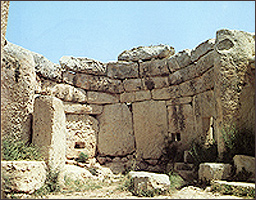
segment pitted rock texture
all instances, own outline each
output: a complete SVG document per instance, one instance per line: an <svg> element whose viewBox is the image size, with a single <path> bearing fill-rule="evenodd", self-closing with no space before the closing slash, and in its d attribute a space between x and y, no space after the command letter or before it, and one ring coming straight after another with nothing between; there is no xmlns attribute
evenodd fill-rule
<svg viewBox="0 0 256 200"><path fill-rule="evenodd" d="M156 45L154 46L149 46L151 47L146 46L142 47L144 46L137 47L130 50L126 50L119 55L118 58L119 61L136 61L143 60L141 61L149 60L153 58L164 58L169 57L175 53L175 52L174 48L168 45Z"/></svg>
<svg viewBox="0 0 256 200"><path fill-rule="evenodd" d="M107 76L109 76L111 78L117 78L121 79L130 78L134 78L138 77L138 65L137 63L129 62L109 62L107 65Z"/></svg>
<svg viewBox="0 0 256 200"><path fill-rule="evenodd" d="M98 151L100 155L120 156L125 155L132 153L135 149L134 142L134 138L132 124L132 114L129 109L126 105L121 103L116 103L118 104L106 105L104 106L103 113L96 118L100 121L99 122L100 129L98 137Z"/></svg>
<svg viewBox="0 0 256 200"><path fill-rule="evenodd" d="M87 74L100 75L105 75L106 73L106 65L103 63L92 59L86 58L77 58L70 56L62 56L59 61L61 66L67 70L68 71L78 72Z"/></svg>
<svg viewBox="0 0 256 200"><path fill-rule="evenodd" d="M47 173L46 168L47 168L44 161L1 161L1 172L3 175L3 183L5 186L5 192L11 192L11 191L28 193L30 194L37 190L43 186L45 182Z"/></svg>
<svg viewBox="0 0 256 200"><path fill-rule="evenodd" d="M97 135L99 130L98 125L98 121L94 118L88 115L83 115L67 114L66 117L67 137L66 135L67 142L66 140L67 145L66 154L68 156L75 157L77 158L81 152L82 152L90 157L89 158L95 157L96 153L96 143Z"/></svg>
<svg viewBox="0 0 256 200"><path fill-rule="evenodd" d="M45 158L46 163L50 170L57 170L61 171L63 169L65 162L66 140L66 119L65 115L62 101L57 98L44 95L36 97L34 106L33 123L33 132L32 143L36 145L41 149L42 153Z"/></svg>
<svg viewBox="0 0 256 200"><path fill-rule="evenodd" d="M152 159L158 159L162 155L162 151L164 147L164 140L165 136L168 136L168 132L167 117L165 102L163 101L146 101L144 102L137 102L132 105L133 114L134 132L136 142L137 154L138 160L151 158Z"/></svg>

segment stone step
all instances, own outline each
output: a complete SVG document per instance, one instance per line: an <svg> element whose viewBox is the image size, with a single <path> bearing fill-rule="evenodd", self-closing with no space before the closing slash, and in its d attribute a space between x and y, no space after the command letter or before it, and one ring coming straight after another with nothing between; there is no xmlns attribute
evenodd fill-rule
<svg viewBox="0 0 256 200"><path fill-rule="evenodd" d="M192 171L194 169L194 165L192 164L181 162L176 162L174 165L174 170L176 171L183 170Z"/></svg>

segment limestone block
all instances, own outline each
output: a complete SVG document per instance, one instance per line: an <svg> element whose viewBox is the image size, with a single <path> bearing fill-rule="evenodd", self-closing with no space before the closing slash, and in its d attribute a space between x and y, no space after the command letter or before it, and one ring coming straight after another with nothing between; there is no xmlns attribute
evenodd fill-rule
<svg viewBox="0 0 256 200"><path fill-rule="evenodd" d="M242 155L235 155L233 159L235 168L236 168L236 174L237 174L242 171L243 167L247 172L251 172L252 173L252 177L255 177L255 157Z"/></svg>
<svg viewBox="0 0 256 200"><path fill-rule="evenodd" d="M170 185L170 183L169 176L165 174L160 174L149 172L139 171L141 172L135 171L131 171L127 176L133 180L133 189L132 187L133 194L137 195L141 195L143 191L144 192L152 191L158 190L162 192L166 190L168 190L168 188Z"/></svg>
<svg viewBox="0 0 256 200"><path fill-rule="evenodd" d="M141 61L149 60L153 58L159 58L159 59L168 57L174 54L175 52L174 48L168 45L164 45L160 44L161 45L147 46L142 46L136 47L130 50L126 50L119 55L118 58L119 61L134 61L143 60Z"/></svg>
<svg viewBox="0 0 256 200"><path fill-rule="evenodd" d="M97 104L104 104L115 103L119 102L119 96L117 95L105 93L100 92L88 91L87 94L88 99L88 103Z"/></svg>
<svg viewBox="0 0 256 200"><path fill-rule="evenodd" d="M2 60L1 65L1 131L3 138L6 136L17 137L25 141L31 141L31 128L34 98L36 85L35 63L31 52L23 48L8 42L4 48L3 53L1 56Z"/></svg>
<svg viewBox="0 0 256 200"><path fill-rule="evenodd" d="M122 93L120 96L120 102L128 102L128 103L140 101L149 100L151 99L151 94L149 90L141 90L143 91L139 91L127 93Z"/></svg>
<svg viewBox="0 0 256 200"><path fill-rule="evenodd" d="M143 78L142 81L143 89L149 89L149 90L161 88L168 87L169 85L169 81L168 77L145 77L147 78Z"/></svg>
<svg viewBox="0 0 256 200"><path fill-rule="evenodd" d="M168 100L172 98L175 98L180 97L180 91L179 86L175 85L174 86L166 87L168 88L154 89L152 91L152 99L159 100Z"/></svg>
<svg viewBox="0 0 256 200"><path fill-rule="evenodd" d="M86 179L91 178L89 179L93 178L93 176L90 172L90 171L84 168L78 167L80 166L68 165L66 164L64 167L63 172L62 172L64 177L66 177L66 179L70 179L75 181L77 180L82 181L86 181Z"/></svg>
<svg viewBox="0 0 256 200"><path fill-rule="evenodd" d="M134 129L135 138L136 142L137 154L138 159L158 159L162 155L162 151L164 147L164 139L168 134L167 116L165 102L163 101L146 101L144 102L137 102L132 104Z"/></svg>
<svg viewBox="0 0 256 200"><path fill-rule="evenodd" d="M68 71L78 72L87 74L100 75L105 75L106 73L106 64L103 63L92 59L86 58L77 57L77 58L70 56L62 56L59 61L61 66L67 70Z"/></svg>
<svg viewBox="0 0 256 200"><path fill-rule="evenodd" d="M169 70L171 73L188 66L188 65L192 64L191 55L191 51L190 49L186 49L177 53L171 57L167 60L167 63Z"/></svg>
<svg viewBox="0 0 256 200"><path fill-rule="evenodd" d="M32 53L36 66L35 64L36 73L40 74L42 77L53 80L58 81L62 81L62 74L64 70L64 68L58 64L54 63L50 61L42 55L37 53L31 52Z"/></svg>
<svg viewBox="0 0 256 200"><path fill-rule="evenodd" d="M199 165L199 170L198 172L199 180L203 181L220 180L224 180L230 177L231 173L232 167L230 164L216 163L203 163Z"/></svg>
<svg viewBox="0 0 256 200"><path fill-rule="evenodd" d="M57 84L56 82L48 80L43 80L42 83L41 94L43 94L53 96L58 98L64 101L69 102L74 102L85 103L87 100L86 92L82 89L78 88L76 88L73 86L66 84L62 84L64 83Z"/></svg>
<svg viewBox="0 0 256 200"><path fill-rule="evenodd" d="M52 170L62 170L64 166L65 162L66 140L66 120L62 101L57 98L43 95L35 98L34 110L33 117L33 130L32 143L36 145L41 148L42 154L44 155L47 166Z"/></svg>
<svg viewBox="0 0 256 200"><path fill-rule="evenodd" d="M217 52L211 51L209 52L205 55L201 57L200 58L196 63L196 72L198 76L203 74L204 73L212 67L214 66L214 60L216 53Z"/></svg>
<svg viewBox="0 0 256 200"><path fill-rule="evenodd" d="M141 62L139 66L140 68L140 76L144 77L147 76L153 76L168 75L169 73L167 62L167 59L160 59L162 60L156 59L152 59L151 61Z"/></svg>
<svg viewBox="0 0 256 200"><path fill-rule="evenodd" d="M188 104L192 102L192 97L180 97L182 98L177 98L171 99L167 101L166 100L166 105L168 106L175 105L184 104Z"/></svg>
<svg viewBox="0 0 256 200"><path fill-rule="evenodd" d="M142 80L140 79L127 79L123 81L124 86L124 90L128 92L140 90L143 88L142 84Z"/></svg>
<svg viewBox="0 0 256 200"><path fill-rule="evenodd" d="M90 75L78 73L75 74L69 71L67 73L66 71L63 75L64 82L75 86L83 89L90 90L100 91L104 92L115 93L122 93L124 90L122 82L119 80L114 80L107 77L102 76Z"/></svg>
<svg viewBox="0 0 256 200"><path fill-rule="evenodd" d="M44 185L46 178L47 171L46 170L46 166L44 161L1 161L1 172L3 175L3 184L5 188L4 189L5 192L13 192L11 191L28 193L30 194L37 190Z"/></svg>
<svg viewBox="0 0 256 200"><path fill-rule="evenodd" d="M207 40L200 44L191 51L191 58L192 62L197 61L200 57L204 55L208 52L214 49L215 41L215 39L210 39L208 40Z"/></svg>
<svg viewBox="0 0 256 200"><path fill-rule="evenodd" d="M103 107L100 105L88 104L84 104L74 103L64 102L64 110L65 114L85 114L98 115L102 113Z"/></svg>
<svg viewBox="0 0 256 200"><path fill-rule="evenodd" d="M95 156L96 152L96 140L99 129L98 126L98 121L94 118L90 116L86 115L82 115L68 114L67 116L66 114L66 119L67 137L66 135L67 144L66 155L76 157L82 152L87 155L91 158Z"/></svg>
<svg viewBox="0 0 256 200"><path fill-rule="evenodd" d="M177 71L172 74L171 75L170 73L169 80L170 85L176 85L181 83L192 79L199 76L199 72L198 74L196 66L195 64L192 64L188 66Z"/></svg>
<svg viewBox="0 0 256 200"><path fill-rule="evenodd" d="M107 76L109 76L111 78L121 79L130 78L137 78L138 76L138 64L133 62L110 62L108 63L107 64Z"/></svg>
<svg viewBox="0 0 256 200"><path fill-rule="evenodd" d="M100 131L98 137L97 149L100 155L121 156L126 155L131 153L135 150L134 143L134 139L132 125L132 114L129 109L126 105L121 103L110 105L105 105L102 114L97 117L99 121Z"/></svg>
<svg viewBox="0 0 256 200"><path fill-rule="evenodd" d="M195 137L194 126L194 119L192 105L190 104L179 104L181 105L172 106L168 106L168 120L169 132L173 134L180 134L180 140L182 144L182 148L184 149L189 148L189 146L192 141Z"/></svg>

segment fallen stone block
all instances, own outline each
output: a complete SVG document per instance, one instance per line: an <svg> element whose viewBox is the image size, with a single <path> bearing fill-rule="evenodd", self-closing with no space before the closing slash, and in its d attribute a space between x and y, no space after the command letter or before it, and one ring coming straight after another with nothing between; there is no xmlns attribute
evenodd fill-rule
<svg viewBox="0 0 256 200"><path fill-rule="evenodd" d="M32 193L40 188L44 185L46 178L47 173L46 169L46 165L44 161L1 161L1 173L3 176L2 178L5 192L22 192L31 194Z"/></svg>
<svg viewBox="0 0 256 200"><path fill-rule="evenodd" d="M165 174L159 174L150 172L138 171L133 171L129 172L128 176L132 182L132 193L135 195L141 196L143 194L142 193L150 195L150 193L157 193L161 194L163 192L167 190L170 185L170 183L169 176Z"/></svg>
<svg viewBox="0 0 256 200"><path fill-rule="evenodd" d="M200 180L204 182L206 181L217 180L224 180L230 177L231 173L232 167L230 164L216 163L203 163L199 165L199 169L198 173L199 179Z"/></svg>

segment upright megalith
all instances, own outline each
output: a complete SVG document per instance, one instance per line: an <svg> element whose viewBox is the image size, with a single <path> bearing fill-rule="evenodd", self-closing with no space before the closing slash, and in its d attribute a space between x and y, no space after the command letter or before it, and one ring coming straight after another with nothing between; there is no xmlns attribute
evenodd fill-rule
<svg viewBox="0 0 256 200"><path fill-rule="evenodd" d="M33 119L33 132L32 143L40 147L43 155L44 155L45 159L47 165L50 170L59 171L64 168L65 162L66 140L66 119L63 105L62 101L54 97L46 96L42 95L35 98L34 110Z"/></svg>
<svg viewBox="0 0 256 200"><path fill-rule="evenodd" d="M1 132L3 137L8 136L26 141L31 141L31 128L33 108L34 97L35 93L35 89L37 84L36 80L35 63L31 52L19 46L12 44L8 42L4 49L2 56L1 71Z"/></svg>
<svg viewBox="0 0 256 200"><path fill-rule="evenodd" d="M222 132L223 128L228 128L231 126L235 126L238 131L242 131L245 129L250 130L253 134L255 130L255 67L251 66L251 61L255 55L255 36L254 34L242 31L222 29L216 32L216 39L215 52L216 54L214 63L215 79L214 97L216 102L216 127L215 127L218 144L219 153L223 153L224 149L223 137Z"/></svg>

